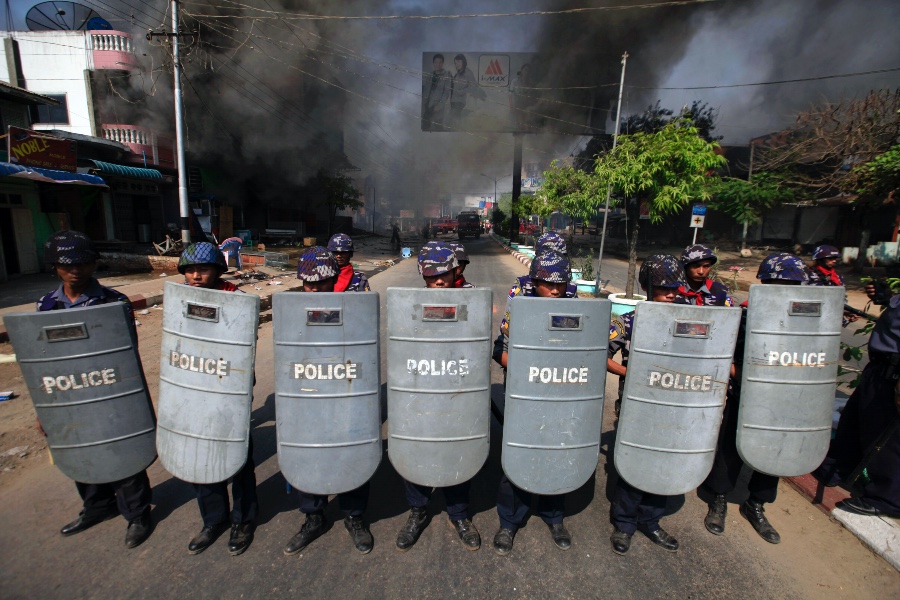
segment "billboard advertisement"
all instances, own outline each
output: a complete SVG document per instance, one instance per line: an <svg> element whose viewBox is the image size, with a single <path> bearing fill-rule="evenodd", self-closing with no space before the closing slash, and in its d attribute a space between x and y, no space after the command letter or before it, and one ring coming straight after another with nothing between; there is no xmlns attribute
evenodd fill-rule
<svg viewBox="0 0 900 600"><path fill-rule="evenodd" d="M422 71L421 130L432 132L534 132L563 133L584 135L604 132L605 112L601 112L599 122L591 123L596 117L593 107L594 92L588 89L572 89L555 80L553 68L534 53L488 53L457 51L434 51L422 53Z"/></svg>
<svg viewBox="0 0 900 600"><path fill-rule="evenodd" d="M76 172L77 146L76 141L51 136L34 131L23 129L13 126L9 126L7 140L8 161L17 165Z"/></svg>

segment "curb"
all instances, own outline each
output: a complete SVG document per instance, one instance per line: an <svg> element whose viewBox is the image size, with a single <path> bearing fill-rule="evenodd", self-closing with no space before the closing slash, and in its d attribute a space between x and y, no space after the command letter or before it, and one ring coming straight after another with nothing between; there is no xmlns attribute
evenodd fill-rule
<svg viewBox="0 0 900 600"><path fill-rule="evenodd" d="M509 246L500 241L492 232L491 236L494 241L502 246L506 250L515 258L529 269L532 261L532 259L525 255L514 250Z"/></svg>

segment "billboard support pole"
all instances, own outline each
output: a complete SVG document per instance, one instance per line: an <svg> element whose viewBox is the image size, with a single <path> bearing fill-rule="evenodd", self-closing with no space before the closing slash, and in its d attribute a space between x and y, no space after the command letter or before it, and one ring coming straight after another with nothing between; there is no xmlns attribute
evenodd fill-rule
<svg viewBox="0 0 900 600"><path fill-rule="evenodd" d="M522 172L523 133L514 133L514 154L511 209L510 222L510 240L514 241L518 241L519 220L516 211L516 206L521 193L521 170Z"/></svg>
<svg viewBox="0 0 900 600"><path fill-rule="evenodd" d="M607 226L608 212L611 193L611 186L608 186L606 197L598 260L594 292L595 297L599 297L601 290L601 274L602 262ZM622 66L615 125L612 150L616 148L618 138L620 129L621 117L621 111L624 83L626 64L628 56L627 50L623 55L621 62Z"/></svg>

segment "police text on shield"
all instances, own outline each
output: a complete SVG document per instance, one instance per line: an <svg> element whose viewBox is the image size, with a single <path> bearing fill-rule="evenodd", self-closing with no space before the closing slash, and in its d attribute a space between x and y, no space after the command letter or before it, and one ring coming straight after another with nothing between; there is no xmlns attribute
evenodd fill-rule
<svg viewBox="0 0 900 600"><path fill-rule="evenodd" d="M105 385L111 385L117 382L117 375L114 368L110 368L78 374L64 375L54 377L45 375L42 379L43 386L47 394L52 394L55 389L62 391L74 390Z"/></svg>

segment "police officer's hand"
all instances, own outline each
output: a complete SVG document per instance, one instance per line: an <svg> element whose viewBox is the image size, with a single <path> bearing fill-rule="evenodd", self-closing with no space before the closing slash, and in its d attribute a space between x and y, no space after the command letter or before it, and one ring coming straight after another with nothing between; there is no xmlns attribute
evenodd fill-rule
<svg viewBox="0 0 900 600"><path fill-rule="evenodd" d="M873 283L869 283L865 285L864 290L866 294L870 300L874 299L875 293L875 287Z"/></svg>
<svg viewBox="0 0 900 600"><path fill-rule="evenodd" d="M38 432L45 437L48 436L42 427L42 426L39 420L39 419L36 418L35 424Z"/></svg>

